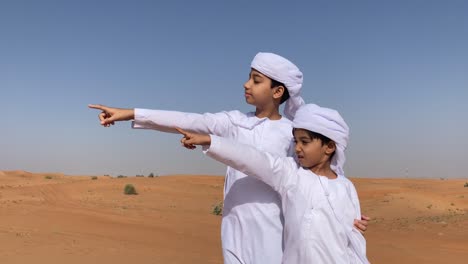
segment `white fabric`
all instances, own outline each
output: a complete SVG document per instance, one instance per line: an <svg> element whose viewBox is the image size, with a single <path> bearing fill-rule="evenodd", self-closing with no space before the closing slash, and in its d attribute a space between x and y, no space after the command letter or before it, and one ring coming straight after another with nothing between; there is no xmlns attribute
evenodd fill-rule
<svg viewBox="0 0 468 264"><path fill-rule="evenodd" d="M348 179L341 175L335 180L313 174L310 170L305 170L298 165L292 157L279 157L273 154L257 150L250 146L236 143L228 139L211 135L211 145L204 151L207 155L231 167L264 181L280 194L284 219L284 251L282 263L290 264L305 263L368 263L366 256L366 241L359 231L354 228L353 224L354 218L361 219L360 209L356 191L353 185ZM347 226L342 225L335 216L325 194L325 189L329 193L331 201L337 215ZM257 263L270 263L263 261ZM351 242L347 239L351 236Z"/></svg>
<svg viewBox="0 0 468 264"><path fill-rule="evenodd" d="M303 81L303 75L297 66L285 58L273 53L260 52L256 55L251 63L251 67L270 78L275 80L284 84L290 95L290 97L286 102L284 110L285 116L290 119L293 119L297 109L304 104L304 101L300 95Z"/></svg>
<svg viewBox="0 0 468 264"><path fill-rule="evenodd" d="M221 230L223 253L225 257L225 263L230 263L234 260L244 264L257 264L262 263L277 264L281 263L282 256L283 228L281 216L281 203L279 195L269 186L260 180L228 167L226 175L224 190L224 206ZM234 141L254 146L261 151L274 153L279 156L285 157L292 144L292 122L285 118L274 121L266 118L260 119L252 113L244 114L238 111L223 112L214 114L197 114L168 111L135 109L135 120L133 124L133 128L154 129L167 132L175 132L174 127L179 127L186 130L201 133L207 133L229 138Z"/></svg>
<svg viewBox="0 0 468 264"><path fill-rule="evenodd" d="M331 162L332 169L339 175L344 175L343 167L346 159L344 152L347 146L349 139L349 128L339 113L335 110L318 106L314 104L309 104L301 106L298 110L293 122L293 128L300 128L321 134L333 140L336 144L336 150Z"/></svg>

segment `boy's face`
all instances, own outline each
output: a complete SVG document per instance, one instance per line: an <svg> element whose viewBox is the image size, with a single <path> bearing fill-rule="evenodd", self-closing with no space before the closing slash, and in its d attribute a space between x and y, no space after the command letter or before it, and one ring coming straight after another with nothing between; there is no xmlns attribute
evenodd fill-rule
<svg viewBox="0 0 468 264"><path fill-rule="evenodd" d="M302 167L306 168L311 169L320 164L327 162L330 156L335 150L335 146L333 142L331 142L328 144L322 144L322 140L318 139L312 139L306 130L302 129L294 129L294 133L295 151L298 161Z"/></svg>
<svg viewBox="0 0 468 264"><path fill-rule="evenodd" d="M247 103L253 105L257 107L263 107L268 105L272 105L274 100L278 96L275 94L276 90L275 88L271 88L272 82L270 78L266 76L254 69L251 70L248 81L244 84L245 92L245 98Z"/></svg>

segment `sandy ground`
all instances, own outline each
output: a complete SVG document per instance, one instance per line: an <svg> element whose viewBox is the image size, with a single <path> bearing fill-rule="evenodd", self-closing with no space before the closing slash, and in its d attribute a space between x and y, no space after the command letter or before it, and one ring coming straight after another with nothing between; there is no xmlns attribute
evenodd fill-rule
<svg viewBox="0 0 468 264"><path fill-rule="evenodd" d="M202 176L180 176L145 178L113 178L102 176L95 180L88 176L65 176L61 174L33 174L21 171L0 172L0 263L113 263L221 263L220 238L219 232L221 217L212 214L212 207L222 199L224 177ZM363 212L374 218L366 235L368 246L368 256L372 263L468 263L468 189L463 186L466 180L353 179L359 193ZM128 182L136 187L139 195L124 195L123 190Z"/></svg>

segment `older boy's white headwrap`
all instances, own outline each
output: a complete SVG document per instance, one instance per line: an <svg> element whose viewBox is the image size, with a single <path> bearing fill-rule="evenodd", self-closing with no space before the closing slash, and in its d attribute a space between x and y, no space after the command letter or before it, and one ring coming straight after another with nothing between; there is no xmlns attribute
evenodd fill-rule
<svg viewBox="0 0 468 264"><path fill-rule="evenodd" d="M297 66L288 60L278 55L271 53L267 53L259 52L254 58L251 64L251 67L270 78L275 80L284 84L288 90L290 97L286 102L284 110L286 117L292 120L294 117L296 110L305 103L300 95L300 92L303 81L303 75Z"/></svg>
<svg viewBox="0 0 468 264"><path fill-rule="evenodd" d="M331 162L332 169L339 175L344 175L343 167L345 162L345 156L344 152L347 146L349 138L349 128L341 116L336 110L320 107L314 104L307 104L300 107L296 113L293 123L293 127L304 129L324 135L334 141L336 145L336 150Z"/></svg>

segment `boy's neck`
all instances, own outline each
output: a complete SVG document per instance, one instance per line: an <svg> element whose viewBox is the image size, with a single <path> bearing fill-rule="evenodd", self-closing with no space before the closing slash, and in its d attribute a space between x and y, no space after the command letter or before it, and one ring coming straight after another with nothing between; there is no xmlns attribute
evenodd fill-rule
<svg viewBox="0 0 468 264"><path fill-rule="evenodd" d="M255 116L259 118L265 118L265 117L271 120L278 120L282 118L282 117L279 112L279 107L273 108L261 108L257 107L255 112Z"/></svg>
<svg viewBox="0 0 468 264"><path fill-rule="evenodd" d="M325 163L318 164L310 169L313 173L320 176L324 176L328 178L329 179L335 179L337 178L337 174L331 169L329 160Z"/></svg>

